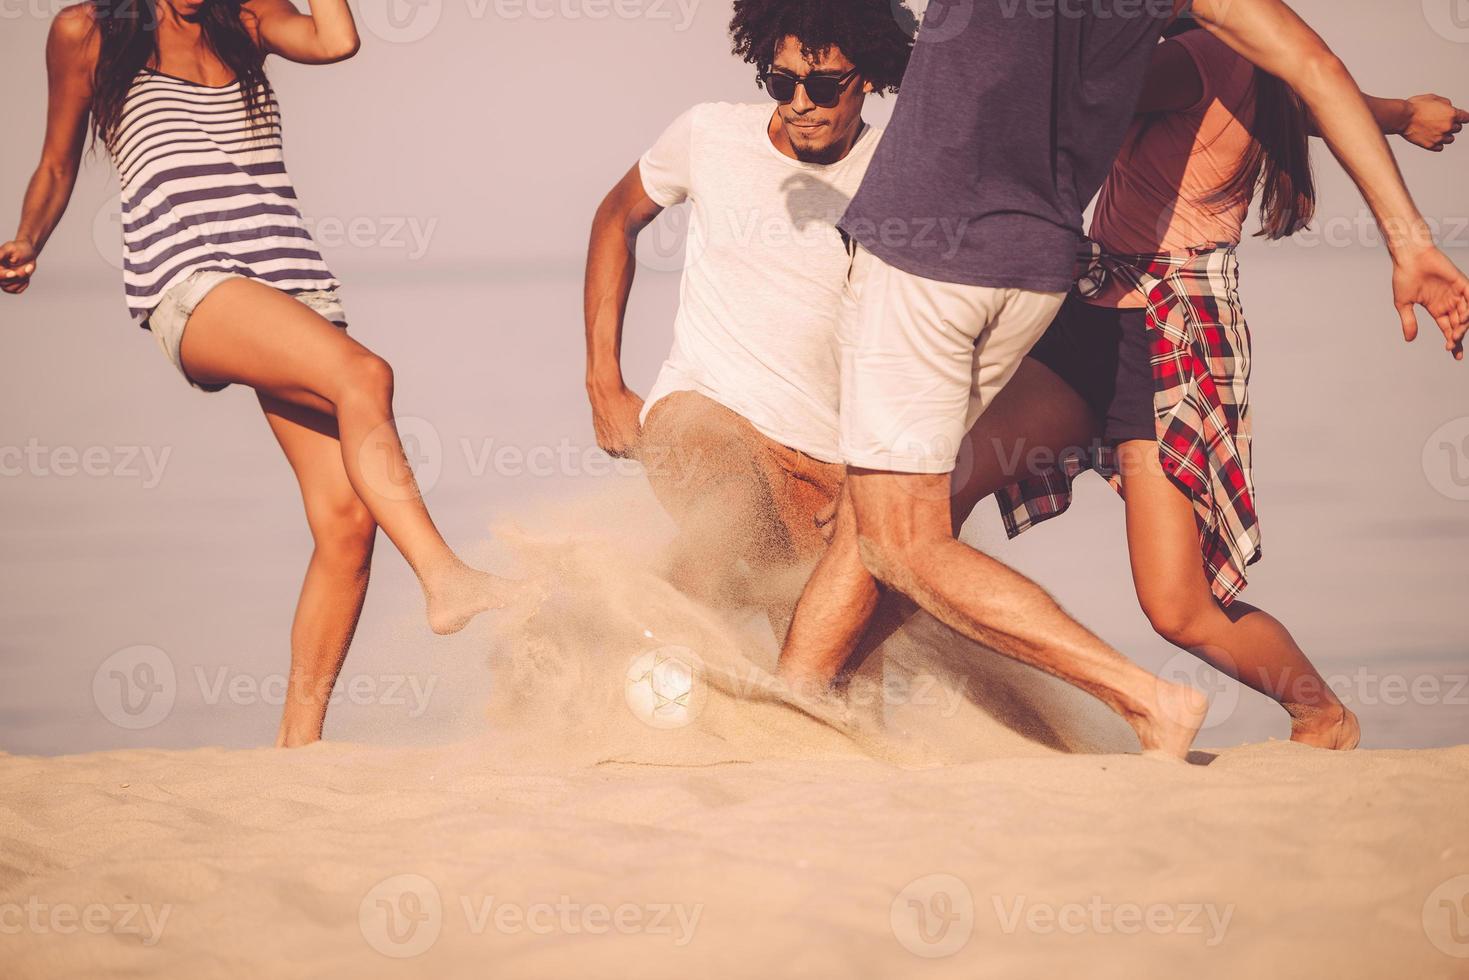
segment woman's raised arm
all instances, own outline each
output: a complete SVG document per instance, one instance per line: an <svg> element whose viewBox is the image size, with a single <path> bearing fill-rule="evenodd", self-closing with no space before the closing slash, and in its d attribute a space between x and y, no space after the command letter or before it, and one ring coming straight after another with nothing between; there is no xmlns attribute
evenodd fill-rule
<svg viewBox="0 0 1469 980"><path fill-rule="evenodd" d="M330 64L351 58L360 49L360 39L347 0L309 0L311 14L302 14L290 0L250 0L245 5L245 22L265 50L291 61L306 64Z"/></svg>

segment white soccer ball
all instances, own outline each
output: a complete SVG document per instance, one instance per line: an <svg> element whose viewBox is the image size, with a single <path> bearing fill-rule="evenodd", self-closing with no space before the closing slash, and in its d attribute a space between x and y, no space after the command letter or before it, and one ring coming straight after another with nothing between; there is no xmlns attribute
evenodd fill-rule
<svg viewBox="0 0 1469 980"><path fill-rule="evenodd" d="M685 647L669 646L646 652L633 659L626 672L625 699L630 709L639 720L657 729L672 729L687 726L696 719L705 701L704 665L698 656Z"/></svg>

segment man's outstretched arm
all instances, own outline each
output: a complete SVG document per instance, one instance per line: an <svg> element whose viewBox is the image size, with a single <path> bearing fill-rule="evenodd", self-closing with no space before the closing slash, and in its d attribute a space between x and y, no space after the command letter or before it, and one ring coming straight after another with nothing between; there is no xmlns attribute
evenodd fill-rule
<svg viewBox="0 0 1469 980"><path fill-rule="evenodd" d="M1445 336L1447 348L1462 361L1464 336L1469 327L1469 280L1435 245L1430 231L1407 190L1395 160L1362 93L1346 67L1316 33L1283 0L1194 0L1191 13L1209 30L1246 59L1289 84L1305 101L1330 148L1363 194L1382 231L1394 264L1394 299L1407 340L1417 337L1416 305L1426 308Z"/></svg>

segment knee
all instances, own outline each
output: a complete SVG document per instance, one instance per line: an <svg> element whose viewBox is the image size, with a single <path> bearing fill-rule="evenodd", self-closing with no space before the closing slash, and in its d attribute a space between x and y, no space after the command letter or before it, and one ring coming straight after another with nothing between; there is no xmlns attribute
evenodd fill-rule
<svg viewBox="0 0 1469 980"><path fill-rule="evenodd" d="M880 526L865 525L859 520L857 524L856 537L857 550L863 565L874 578L885 585L904 590L904 583L913 580L919 561L919 549L912 540L890 533Z"/></svg>
<svg viewBox="0 0 1469 980"><path fill-rule="evenodd" d="M940 544L934 535L943 536L926 522L915 519L913 514L884 507L885 501L872 499L854 491L852 495L851 518L857 553L869 573L881 583L906 593L922 581L929 558Z"/></svg>
<svg viewBox="0 0 1469 980"><path fill-rule="evenodd" d="M1211 599L1206 600L1199 597L1174 594L1146 600L1142 603L1144 612L1152 627L1159 636L1176 646L1187 649L1202 647L1208 643L1208 627L1210 618L1217 611Z"/></svg>
<svg viewBox="0 0 1469 980"><path fill-rule="evenodd" d="M392 366L383 358L369 351L364 351L351 357L341 372L344 397L369 399L374 402L391 403L394 389L394 374Z"/></svg>
<svg viewBox="0 0 1469 980"><path fill-rule="evenodd" d="M370 560L376 538L377 524L368 510L359 499L354 497L313 506L311 514L311 527L317 553L320 558L335 564L361 567Z"/></svg>

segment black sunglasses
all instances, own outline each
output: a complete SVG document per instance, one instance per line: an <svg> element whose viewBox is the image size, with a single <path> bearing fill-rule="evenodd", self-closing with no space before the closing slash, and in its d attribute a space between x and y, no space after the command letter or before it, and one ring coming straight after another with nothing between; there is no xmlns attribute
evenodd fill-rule
<svg viewBox="0 0 1469 980"><path fill-rule="evenodd" d="M782 104L793 102L798 86L804 86L808 97L812 103L821 108L832 108L837 105L846 86L858 73L856 68L840 76L814 73L801 77L782 71L771 71L764 74L762 80L767 91L774 100Z"/></svg>

